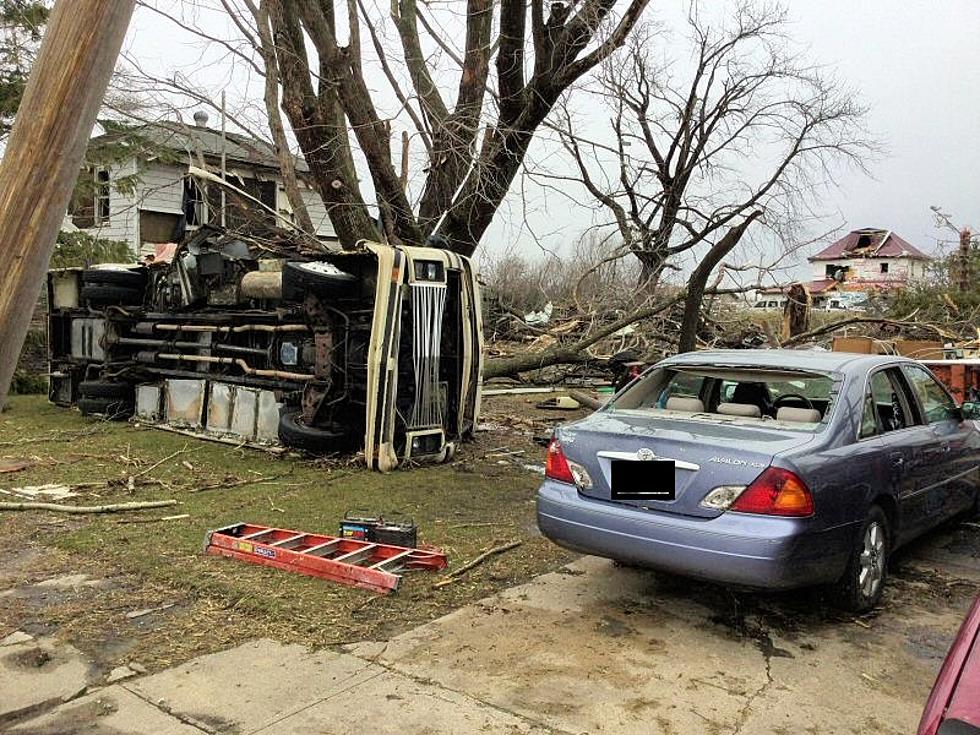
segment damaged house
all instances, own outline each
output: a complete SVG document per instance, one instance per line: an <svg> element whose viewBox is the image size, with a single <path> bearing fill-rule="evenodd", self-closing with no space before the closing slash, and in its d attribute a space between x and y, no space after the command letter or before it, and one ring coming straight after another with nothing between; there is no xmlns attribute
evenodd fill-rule
<svg viewBox="0 0 980 735"><path fill-rule="evenodd" d="M177 242L204 224L218 225L231 230L274 224L278 218L272 212L291 222L292 216L275 152L267 142L209 127L207 114L199 110L194 116L194 124L162 121L134 128L110 129L90 141L88 166L82 173L62 229L83 231L97 238L128 243L134 256L153 253L155 244ZM300 191L316 230L316 236L326 242L337 242L320 195L302 180L308 169L303 159L296 160ZM224 167L227 181L262 203L267 209L186 176L189 164L217 173Z"/></svg>

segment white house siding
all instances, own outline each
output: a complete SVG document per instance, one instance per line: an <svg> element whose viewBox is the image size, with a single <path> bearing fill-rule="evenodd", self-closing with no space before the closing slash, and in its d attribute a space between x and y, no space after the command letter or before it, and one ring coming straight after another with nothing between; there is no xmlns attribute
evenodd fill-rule
<svg viewBox="0 0 980 735"><path fill-rule="evenodd" d="M323 238L336 239L336 235L328 216L326 208L319 194L312 189L304 188L301 192L317 236Z"/></svg>
<svg viewBox="0 0 980 735"><path fill-rule="evenodd" d="M132 175L135 171L135 165L133 161L129 161L109 169L110 176L109 219L91 228L84 228L83 231L97 238L111 240L128 242L132 249L137 240L138 222L138 215L136 211L134 193L120 193L116 188L116 182L121 178ZM64 229L71 230L77 229L72 222L71 217L66 215L64 223Z"/></svg>
<svg viewBox="0 0 980 735"><path fill-rule="evenodd" d="M880 281L891 280L906 281L920 279L925 276L926 262L907 258L855 258L830 261L817 261L813 263L812 277L817 280L826 278L827 266L832 266L836 269L847 269L848 280L871 280ZM888 273L881 273L881 263L888 263Z"/></svg>
<svg viewBox="0 0 980 735"><path fill-rule="evenodd" d="M181 214L183 198L183 177L187 171L186 166L168 165L152 162L143 170L139 190L139 207L142 209L173 214Z"/></svg>

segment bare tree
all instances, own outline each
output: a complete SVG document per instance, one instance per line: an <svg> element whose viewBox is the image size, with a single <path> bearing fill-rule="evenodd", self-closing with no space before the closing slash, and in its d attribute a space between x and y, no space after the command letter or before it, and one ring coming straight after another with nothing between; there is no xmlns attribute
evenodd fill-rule
<svg viewBox="0 0 980 735"><path fill-rule="evenodd" d="M693 350L703 295L709 278L757 218L776 230L809 213L821 186L831 183L837 166L846 162L861 167L875 149L862 128L865 111L839 83L792 51L785 35L786 12L777 5L748 2L738 5L730 22L717 24L706 20L695 3L688 18L692 52L689 62L659 60L658 29L645 24L631 37L625 59L605 64L594 93L603 99L611 114L608 137L587 144L566 109L560 137L575 166L576 176L597 206L608 213L623 242L617 256L635 256L643 264L642 282L653 290L666 269L690 268L679 350ZM546 171L542 178L556 178Z"/></svg>
<svg viewBox="0 0 980 735"><path fill-rule="evenodd" d="M472 255L520 169L532 139L563 93L623 45L650 0L570 0L551 3L546 10L544 0L469 0L465 3L421 5L414 0L392 0L385 14L374 0L220 0L238 32L238 38L222 38L195 26L194 19L149 5L225 53L227 59L278 80L280 103L310 169L309 179L322 196L341 243L352 244L360 239L385 237L392 242L430 243ZM423 159L414 178L407 175L410 144ZM392 148L392 138L403 140L399 157ZM449 33L436 17L440 14L449 21ZM154 83L169 86L170 79L156 79ZM360 181L363 170L371 181Z"/></svg>

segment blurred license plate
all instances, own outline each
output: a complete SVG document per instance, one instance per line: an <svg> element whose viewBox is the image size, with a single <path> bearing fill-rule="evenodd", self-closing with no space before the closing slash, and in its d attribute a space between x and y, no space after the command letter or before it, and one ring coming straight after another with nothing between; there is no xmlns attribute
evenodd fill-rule
<svg viewBox="0 0 980 735"><path fill-rule="evenodd" d="M641 461L613 459L611 463L611 500L656 501L671 501L675 499L675 468L673 460L661 460Z"/></svg>

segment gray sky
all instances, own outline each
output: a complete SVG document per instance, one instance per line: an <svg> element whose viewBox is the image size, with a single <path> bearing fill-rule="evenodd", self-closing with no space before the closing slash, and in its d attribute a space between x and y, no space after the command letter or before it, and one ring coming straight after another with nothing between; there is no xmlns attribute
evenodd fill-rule
<svg viewBox="0 0 980 735"><path fill-rule="evenodd" d="M790 0L787 4L793 23L793 38L809 50L810 60L825 64L870 106L868 128L888 149L883 159L872 166L872 179L859 171L843 170L838 173L839 189L827 193L824 223L813 223L812 234L838 225L847 230L869 226L889 227L923 249L932 250L939 234L928 206L940 205L960 224L980 223L980 186L975 175L980 167L980 142L975 133L980 112L980 66L977 62L976 40L980 35L980 8L975 0ZM259 81L221 61L218 53L144 9L139 9L131 29L126 49L145 68L166 76L175 66L210 88L226 87L230 99L252 98L257 111L261 106ZM490 254L512 250L533 255L539 251L524 226L525 216L548 248L559 250L593 221L589 212L553 195L545 196L532 188L521 191L519 181L483 243ZM671 24L683 15L687 0L652 0L651 14ZM224 33L224 20L206 13L194 17L215 36ZM547 147L540 147L535 155L565 166ZM159 6L191 11L177 0L155 0Z"/></svg>

